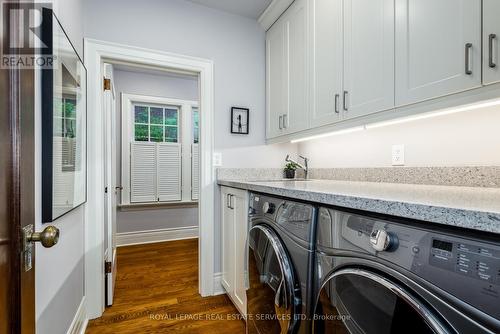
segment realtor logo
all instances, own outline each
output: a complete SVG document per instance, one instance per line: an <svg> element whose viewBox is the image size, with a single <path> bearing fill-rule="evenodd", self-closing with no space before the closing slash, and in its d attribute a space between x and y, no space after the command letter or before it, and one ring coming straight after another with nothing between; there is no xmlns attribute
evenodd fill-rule
<svg viewBox="0 0 500 334"><path fill-rule="evenodd" d="M13 68L52 68L54 63L54 58L51 47L51 38L47 40L42 33L44 11L48 11L52 8L52 3L11 2L7 1L2 4L2 11L1 15L2 23L1 29L2 37L0 68L4 69ZM51 31L53 27L47 27Z"/></svg>

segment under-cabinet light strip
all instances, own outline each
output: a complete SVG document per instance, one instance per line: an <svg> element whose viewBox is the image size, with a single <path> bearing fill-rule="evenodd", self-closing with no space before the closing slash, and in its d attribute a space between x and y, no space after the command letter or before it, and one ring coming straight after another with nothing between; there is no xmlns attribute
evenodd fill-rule
<svg viewBox="0 0 500 334"><path fill-rule="evenodd" d="M363 126L359 126L317 135L291 140L291 143L295 143L344 134L345 134L371 129L394 125L425 119L442 116L484 108L500 105L500 99L494 100L452 108L429 112L418 115L391 120L378 122L371 124L367 124Z"/></svg>

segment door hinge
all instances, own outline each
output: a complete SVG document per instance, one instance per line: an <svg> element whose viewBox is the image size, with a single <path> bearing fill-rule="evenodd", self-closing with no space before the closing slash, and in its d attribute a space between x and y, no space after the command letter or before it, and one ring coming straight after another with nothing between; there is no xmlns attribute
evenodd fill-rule
<svg viewBox="0 0 500 334"><path fill-rule="evenodd" d="M105 273L108 274L112 272L112 262L105 262Z"/></svg>
<svg viewBox="0 0 500 334"><path fill-rule="evenodd" d="M108 187L106 185L105 190L106 195L108 192Z"/></svg>
<svg viewBox="0 0 500 334"><path fill-rule="evenodd" d="M105 91L107 90L111 90L111 80L106 78L104 78L104 87L103 87Z"/></svg>

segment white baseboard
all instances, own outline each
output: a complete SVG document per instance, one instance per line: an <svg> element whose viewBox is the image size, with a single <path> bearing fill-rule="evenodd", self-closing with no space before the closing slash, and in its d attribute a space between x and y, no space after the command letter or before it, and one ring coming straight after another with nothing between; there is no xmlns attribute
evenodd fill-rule
<svg viewBox="0 0 500 334"><path fill-rule="evenodd" d="M214 273L214 290L213 288L214 295L216 295L225 294L226 292L222 284L222 273L220 272L218 273Z"/></svg>
<svg viewBox="0 0 500 334"><path fill-rule="evenodd" d="M67 332L67 334L83 334L85 333L88 322L88 320L86 312L86 308L85 295L82 299L80 304L75 315L69 328Z"/></svg>
<svg viewBox="0 0 500 334"><path fill-rule="evenodd" d="M197 238L198 236L198 226L193 226L191 227L169 228L165 229L131 232L117 233L116 238L116 242L118 247L123 246L152 243L169 241L186 239Z"/></svg>

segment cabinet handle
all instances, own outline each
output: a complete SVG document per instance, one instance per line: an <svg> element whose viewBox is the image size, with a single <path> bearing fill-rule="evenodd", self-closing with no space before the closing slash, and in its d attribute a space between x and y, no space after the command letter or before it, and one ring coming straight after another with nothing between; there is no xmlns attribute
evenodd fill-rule
<svg viewBox="0 0 500 334"><path fill-rule="evenodd" d="M283 129L282 124L283 117L281 114L279 117L279 129L282 130Z"/></svg>
<svg viewBox="0 0 500 334"><path fill-rule="evenodd" d="M343 94L343 107L344 111L348 111L349 101L348 102L349 95L348 91L344 91Z"/></svg>
<svg viewBox="0 0 500 334"><path fill-rule="evenodd" d="M472 43L466 43L465 48L465 74L470 75L473 73L470 67L470 55L472 47L473 46Z"/></svg>
<svg viewBox="0 0 500 334"><path fill-rule="evenodd" d="M226 207L229 208L230 208L230 196L232 195L228 194L226 196Z"/></svg>
<svg viewBox="0 0 500 334"><path fill-rule="evenodd" d="M233 202L234 195L230 194L229 197L229 208L233 210L234 209Z"/></svg>
<svg viewBox="0 0 500 334"><path fill-rule="evenodd" d="M283 129L285 129L288 127L287 120L288 122L287 116L285 113L283 116Z"/></svg>
<svg viewBox="0 0 500 334"><path fill-rule="evenodd" d="M493 42L496 38L496 34L490 34L489 37L489 66L490 68L494 68L496 67L496 63L494 63L493 58Z"/></svg>
<svg viewBox="0 0 500 334"><path fill-rule="evenodd" d="M335 106L335 113L339 114L340 110L339 112L339 102L340 96L339 94L335 94L335 98L334 102Z"/></svg>

